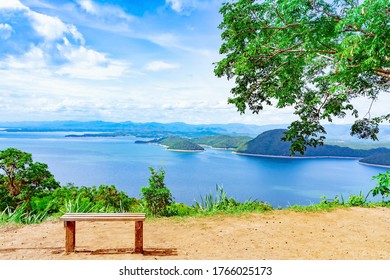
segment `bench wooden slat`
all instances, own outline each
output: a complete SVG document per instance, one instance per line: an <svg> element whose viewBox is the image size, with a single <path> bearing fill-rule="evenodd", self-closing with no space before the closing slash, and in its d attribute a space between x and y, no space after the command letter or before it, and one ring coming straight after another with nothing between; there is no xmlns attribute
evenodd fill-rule
<svg viewBox="0 0 390 280"><path fill-rule="evenodd" d="M62 221L141 221L145 220L145 213L68 213L63 215L60 219Z"/></svg>

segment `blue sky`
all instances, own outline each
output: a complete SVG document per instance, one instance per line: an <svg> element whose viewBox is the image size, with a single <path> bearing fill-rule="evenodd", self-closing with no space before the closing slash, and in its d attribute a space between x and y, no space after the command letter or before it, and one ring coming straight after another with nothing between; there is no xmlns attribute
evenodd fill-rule
<svg viewBox="0 0 390 280"><path fill-rule="evenodd" d="M222 0L15 0L0 0L0 121L43 120L93 120L145 122L149 121L168 122L180 121L190 123L250 123L257 124L288 123L292 118L292 109L278 110L269 107L259 115L239 115L233 105L226 104L232 84L223 78L216 78L213 73L213 62L219 61L220 32L218 28L221 18L219 11Z"/></svg>

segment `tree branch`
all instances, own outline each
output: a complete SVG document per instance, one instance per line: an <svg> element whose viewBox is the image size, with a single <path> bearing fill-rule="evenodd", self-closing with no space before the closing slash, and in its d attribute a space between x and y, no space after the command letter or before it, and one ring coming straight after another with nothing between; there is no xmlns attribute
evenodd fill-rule
<svg viewBox="0 0 390 280"><path fill-rule="evenodd" d="M338 21L342 19L340 16L334 15L329 13L324 10L319 9L316 4L317 1L315 0L313 2L313 7L317 12L326 14L329 18L330 17L337 19Z"/></svg>
<svg viewBox="0 0 390 280"><path fill-rule="evenodd" d="M390 81L390 75L387 75L382 72L378 71L376 72L377 74L378 75L385 78L386 79Z"/></svg>
<svg viewBox="0 0 390 280"><path fill-rule="evenodd" d="M279 12L277 8L275 8L276 13L278 17L282 20L285 25L288 25L286 21L285 22L284 17L283 19Z"/></svg>

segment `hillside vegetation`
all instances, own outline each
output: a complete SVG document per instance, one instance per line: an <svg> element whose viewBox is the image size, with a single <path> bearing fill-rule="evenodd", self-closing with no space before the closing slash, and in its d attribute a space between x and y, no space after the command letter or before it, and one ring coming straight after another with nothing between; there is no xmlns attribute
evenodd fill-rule
<svg viewBox="0 0 390 280"><path fill-rule="evenodd" d="M168 136L170 137L162 138L156 142L162 145L167 146L167 149L174 150L179 150L198 151L202 151L205 149L199 145L194 143L190 140L175 136Z"/></svg>
<svg viewBox="0 0 390 280"><path fill-rule="evenodd" d="M265 131L254 139L240 146L236 151L239 153L258 155L283 156L290 156L290 143L279 140L283 137L286 130L282 129L274 129L276 130ZM325 145L314 148L311 147L306 150L305 156L314 157L318 156L331 157L365 157L382 154L390 153L390 149L383 148L369 149L354 149L347 147L342 147L335 145ZM299 157L300 155L296 154L295 156Z"/></svg>
<svg viewBox="0 0 390 280"><path fill-rule="evenodd" d="M249 141L253 139L252 138L247 136L235 136L221 135L217 135L215 136L205 136L200 138L194 139L194 142L200 145L204 145L209 146L214 148L227 149L235 149Z"/></svg>
<svg viewBox="0 0 390 280"><path fill-rule="evenodd" d="M369 164L382 165L386 166L390 166L390 153L386 153L384 154L380 154L369 156L365 158L360 160L360 162Z"/></svg>

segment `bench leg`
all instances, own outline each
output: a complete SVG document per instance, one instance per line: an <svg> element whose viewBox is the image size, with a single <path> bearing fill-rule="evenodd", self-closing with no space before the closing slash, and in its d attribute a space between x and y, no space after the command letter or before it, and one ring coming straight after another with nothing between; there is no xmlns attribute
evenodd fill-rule
<svg viewBox="0 0 390 280"><path fill-rule="evenodd" d="M143 221L136 221L135 224L135 253L143 253Z"/></svg>
<svg viewBox="0 0 390 280"><path fill-rule="evenodd" d="M76 226L76 222L74 221L65 221L64 224L66 233L65 240L65 251L67 254L75 251L75 240Z"/></svg>

